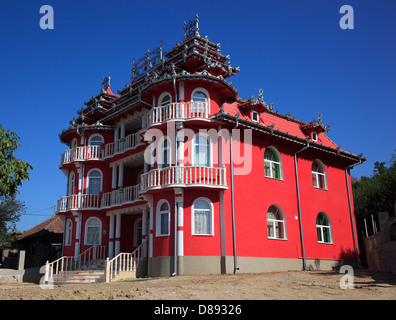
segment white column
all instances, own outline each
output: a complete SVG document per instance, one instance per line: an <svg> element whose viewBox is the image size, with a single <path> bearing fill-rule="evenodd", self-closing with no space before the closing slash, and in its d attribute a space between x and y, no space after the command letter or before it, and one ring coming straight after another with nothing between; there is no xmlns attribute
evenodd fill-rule
<svg viewBox="0 0 396 320"><path fill-rule="evenodd" d="M112 189L116 189L117 185L117 165L113 165L112 168Z"/></svg>
<svg viewBox="0 0 396 320"><path fill-rule="evenodd" d="M113 214L110 215L109 232L109 242L108 255L111 260L114 256L114 223L115 215Z"/></svg>
<svg viewBox="0 0 396 320"><path fill-rule="evenodd" d="M114 142L116 142L119 138L119 128L117 125L114 132Z"/></svg>
<svg viewBox="0 0 396 320"><path fill-rule="evenodd" d="M177 132L177 140L178 144L177 155L177 165L180 166L184 166L184 133L183 129L182 129Z"/></svg>
<svg viewBox="0 0 396 320"><path fill-rule="evenodd" d="M120 139L125 138L125 128L126 130L125 126L125 122L121 122L121 128L120 135Z"/></svg>
<svg viewBox="0 0 396 320"><path fill-rule="evenodd" d="M116 216L116 226L115 243L115 251L114 255L117 256L120 252L120 246L121 228L121 213L117 213Z"/></svg>
<svg viewBox="0 0 396 320"><path fill-rule="evenodd" d="M119 164L118 181L118 188L123 187L123 182L124 168L124 164L122 163Z"/></svg>
<svg viewBox="0 0 396 320"><path fill-rule="evenodd" d="M179 256L183 256L184 254L184 216L183 205L183 201L178 201L177 204L178 215L178 220L177 233L178 231L177 240L177 255Z"/></svg>

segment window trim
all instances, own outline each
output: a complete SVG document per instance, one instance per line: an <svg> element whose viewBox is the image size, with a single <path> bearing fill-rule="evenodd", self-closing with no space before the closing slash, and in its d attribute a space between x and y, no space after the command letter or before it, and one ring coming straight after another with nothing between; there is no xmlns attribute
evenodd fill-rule
<svg viewBox="0 0 396 320"><path fill-rule="evenodd" d="M99 240L97 244L96 245L101 245L102 241L102 222L100 218L96 217L90 217L86 220L84 228L84 245L94 245L93 243L88 243L88 222L91 220L95 220L99 221Z"/></svg>
<svg viewBox="0 0 396 320"><path fill-rule="evenodd" d="M198 87L194 89L191 93L190 101L194 101L193 98L194 94L198 91L202 91L207 97L208 103L208 114L210 114L211 106L210 106L211 104L210 95L207 89L206 89L202 87Z"/></svg>
<svg viewBox="0 0 396 320"><path fill-rule="evenodd" d="M158 143L157 154L157 167L160 169L166 168L171 166L172 164L172 146L171 139L167 136L163 136L159 139ZM163 147L162 147L165 142L166 139L167 141L167 147L166 147L168 150L169 151L167 156L168 164L167 166L164 166L164 151Z"/></svg>
<svg viewBox="0 0 396 320"><path fill-rule="evenodd" d="M69 174L68 188L67 192L67 196L70 196L74 194L75 182L75 174L72 170Z"/></svg>
<svg viewBox="0 0 396 320"><path fill-rule="evenodd" d="M171 207L169 203L166 199L162 199L158 201L156 208L156 236L159 237L166 236L170 236L170 223ZM164 202L165 204L165 201L168 205L168 212L167 210L168 218L168 233L164 234L161 233L161 213L166 213L166 211L160 211L160 207L161 207Z"/></svg>
<svg viewBox="0 0 396 320"><path fill-rule="evenodd" d="M102 135L98 133L95 133L91 135L88 140L88 146L92 146L91 143L92 139L96 137L100 137L102 141L101 143L104 143L104 139ZM94 146L96 146L95 144Z"/></svg>
<svg viewBox="0 0 396 320"><path fill-rule="evenodd" d="M138 244L137 232L138 228L138 224L141 223L141 233L143 236L143 227L142 218L137 218L134 223L134 227L133 246L136 247L137 247L142 243Z"/></svg>
<svg viewBox="0 0 396 320"><path fill-rule="evenodd" d="M72 238L73 232L72 233L73 227L73 223L71 219L69 218L68 218L65 225L65 241L64 245L67 246L71 246L72 242Z"/></svg>
<svg viewBox="0 0 396 320"><path fill-rule="evenodd" d="M159 107L167 105L172 103L172 95L168 92L162 92L159 97L157 102L157 106ZM168 104L162 105L162 100L167 96L171 97L170 98L170 102Z"/></svg>
<svg viewBox="0 0 396 320"><path fill-rule="evenodd" d="M311 134L311 138L313 142L318 142L318 133L316 131L312 131Z"/></svg>
<svg viewBox="0 0 396 320"><path fill-rule="evenodd" d="M251 118L253 122L259 123L259 112L258 112L254 110L252 110L251 113ZM257 117L257 120L254 119L254 115L258 116Z"/></svg>
<svg viewBox="0 0 396 320"><path fill-rule="evenodd" d="M267 179L268 178L276 180L283 181L283 173L282 158L279 152L276 147L271 146L269 146L265 148L263 156L264 160L264 175ZM272 160L265 159L265 151L267 151L267 149L268 149L274 153L277 157L278 158L278 162L276 162ZM274 163L279 165L279 178L275 177L272 176L272 164ZM266 162L269 162L270 164L270 172L271 176L267 176L265 172L265 166Z"/></svg>
<svg viewBox="0 0 396 320"><path fill-rule="evenodd" d="M267 238L273 240L288 240L287 238L287 234L286 219L285 215L283 211L280 206L276 205L277 204L273 204L269 206L266 213L267 231ZM269 235L268 228L268 215L269 209L272 207L274 207L282 218L281 220L277 219L270 219L271 222L272 220L272 226L274 229L274 235L273 237ZM281 238L274 236L276 235L275 228L275 224L276 222L280 222L282 223L282 227L283 237Z"/></svg>
<svg viewBox="0 0 396 320"><path fill-rule="evenodd" d="M191 235L194 236L214 236L214 207L212 202L209 198L203 197L199 197L194 200L191 206ZM210 218L210 233L208 234L195 233L195 204L199 201L204 201L208 203L209 204L211 217Z"/></svg>
<svg viewBox="0 0 396 320"><path fill-rule="evenodd" d="M315 222L316 228L317 231L319 227L320 229L322 240L322 241L319 240L317 232L316 231L317 237L317 242L321 244L334 244L333 241L332 228L331 221L329 217L326 213L321 211L316 216ZM323 214L325 217L329 225L328 226L322 225L318 225L316 222L317 219L320 214ZM326 228L329 230L329 242L326 242L322 239L324 239L324 236L323 229Z"/></svg>
<svg viewBox="0 0 396 320"><path fill-rule="evenodd" d="M103 192L103 174L101 170L97 168L91 168L87 173L86 180L86 187L85 194L91 194L87 192L89 191L90 175L93 171L98 171L101 175L101 182L100 189L98 195L101 192Z"/></svg>
<svg viewBox="0 0 396 320"><path fill-rule="evenodd" d="M311 169L311 176L315 175L315 179L318 186L317 186L313 185L313 188L321 190L328 190L327 177L326 167L325 166L321 160L317 159L316 159L312 162ZM312 167L315 162L323 171L323 173L314 171L313 172ZM323 177L324 182L324 186L323 188L319 187L320 184L319 183L318 175L324 176Z"/></svg>
<svg viewBox="0 0 396 320"><path fill-rule="evenodd" d="M193 166L197 166L212 167L213 165L213 146L211 137L207 133L201 132L199 132L194 135L191 144L192 142L192 151L191 153L192 157L191 162ZM208 166L200 165L195 163L196 149L195 151L196 143L196 138L199 137L204 137L209 143L209 162Z"/></svg>

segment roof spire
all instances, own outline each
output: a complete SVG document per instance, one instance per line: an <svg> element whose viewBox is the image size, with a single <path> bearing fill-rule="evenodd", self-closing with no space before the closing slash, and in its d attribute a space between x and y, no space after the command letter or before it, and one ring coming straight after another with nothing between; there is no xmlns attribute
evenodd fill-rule
<svg viewBox="0 0 396 320"><path fill-rule="evenodd" d="M110 76L110 72L109 72L107 77L102 77L101 87L101 91L103 92L107 90L109 87L110 89L110 82L111 78Z"/></svg>
<svg viewBox="0 0 396 320"><path fill-rule="evenodd" d="M189 22L184 21L184 40L185 40L191 37L198 36L199 36L199 25L198 27L199 20L199 16L197 12L195 19L188 21Z"/></svg>

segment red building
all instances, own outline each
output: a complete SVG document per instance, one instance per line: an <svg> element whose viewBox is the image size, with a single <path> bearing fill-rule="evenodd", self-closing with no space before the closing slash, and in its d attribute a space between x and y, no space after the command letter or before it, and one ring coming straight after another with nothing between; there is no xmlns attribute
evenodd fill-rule
<svg viewBox="0 0 396 320"><path fill-rule="evenodd" d="M184 25L184 41L167 52L162 52L162 45L132 63L131 82L116 94L110 89L110 76L103 79L101 92L86 103L68 129L62 131L59 139L70 147L62 155L60 168L67 177L67 195L58 200L58 215L64 216L65 226L63 256L77 256L97 243L110 259L122 252L130 253L139 248L138 253L147 258L146 273L152 276L168 276L173 274L254 272L310 269L329 269L346 261L351 264L357 261L358 255L349 168L366 159L340 149L326 134L330 127L323 125L321 117L309 123L273 111L272 105L266 104L260 89L258 98L242 99L228 78L239 71L220 50L220 46L199 35L198 18Z"/></svg>

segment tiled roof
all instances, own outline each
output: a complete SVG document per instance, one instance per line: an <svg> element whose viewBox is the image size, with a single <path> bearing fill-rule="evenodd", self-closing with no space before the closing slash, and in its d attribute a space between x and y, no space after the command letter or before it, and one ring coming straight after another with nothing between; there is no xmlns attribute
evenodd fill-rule
<svg viewBox="0 0 396 320"><path fill-rule="evenodd" d="M300 138L302 141L310 137L302 129L307 123L270 110L264 109L259 112L259 120L258 124L267 127L273 126L272 130L281 132L290 136ZM254 123L251 118L250 110L254 110L254 108L246 108L247 102L243 103L236 101L232 103L223 103L222 108L224 112L234 117L238 114L240 119ZM318 134L318 140L315 144L333 149L337 149L338 147L323 131Z"/></svg>
<svg viewBox="0 0 396 320"><path fill-rule="evenodd" d="M48 232L57 233L63 233L64 231L64 223L62 218L56 215L55 215L36 226L25 232L17 238L19 239L18 240L31 236L38 233L43 230L47 230Z"/></svg>

